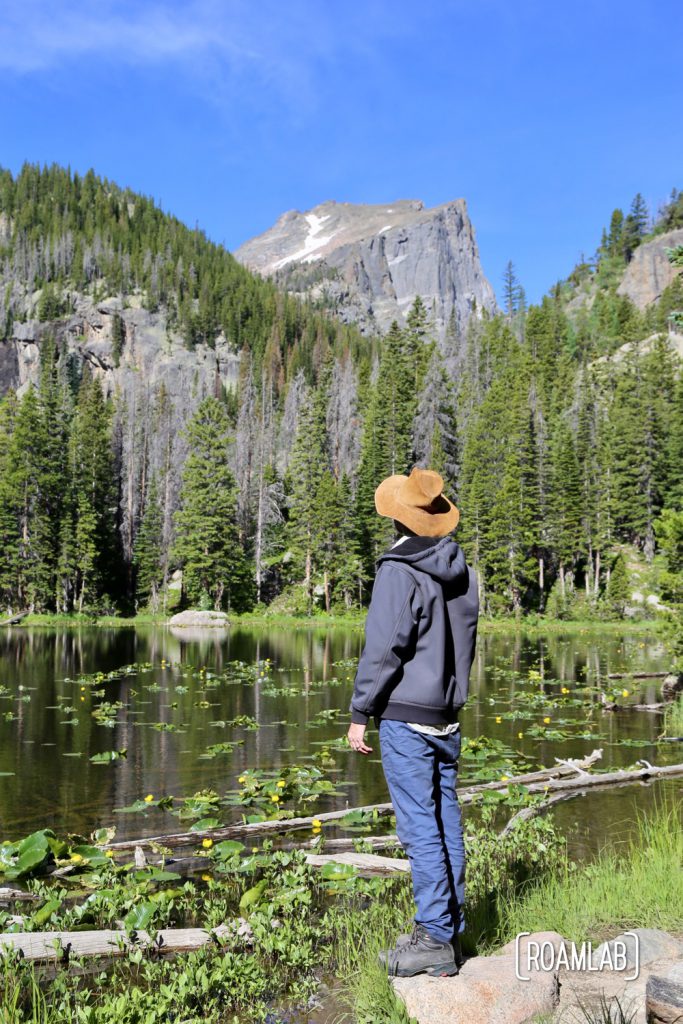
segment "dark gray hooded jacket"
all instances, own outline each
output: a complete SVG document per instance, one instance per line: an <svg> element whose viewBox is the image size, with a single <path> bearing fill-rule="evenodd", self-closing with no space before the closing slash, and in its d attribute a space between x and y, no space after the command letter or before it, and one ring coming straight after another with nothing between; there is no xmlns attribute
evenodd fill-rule
<svg viewBox="0 0 683 1024"><path fill-rule="evenodd" d="M474 655L478 614L478 587L476 574L467 564L461 548L449 535L442 538L410 537L380 556L365 626L365 641L357 669L351 706L352 722L366 723L370 717L437 725L455 722L468 694L470 671Z"/></svg>

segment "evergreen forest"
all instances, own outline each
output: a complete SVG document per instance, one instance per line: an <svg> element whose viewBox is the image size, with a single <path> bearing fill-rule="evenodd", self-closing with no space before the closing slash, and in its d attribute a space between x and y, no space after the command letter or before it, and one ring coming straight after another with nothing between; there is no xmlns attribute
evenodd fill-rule
<svg viewBox="0 0 683 1024"><path fill-rule="evenodd" d="M368 603L377 555L393 540L393 525L375 514L373 491L383 477L420 465L437 469L462 515L455 536L479 575L483 611L491 615L622 616L629 597L624 558L635 550L646 562L683 567L683 378L674 338L683 328L683 274L644 312L617 290L625 270L642 243L683 225L683 193L676 192L654 217L638 195L628 211L614 210L593 258L585 258L536 305L528 304L512 264L504 269L501 312L473 316L463 333L452 322L444 338L436 338L427 305L417 296L403 326L395 322L384 337L368 337L331 316L322 303L286 294L242 267L226 250L162 211L154 202L89 173L28 165L16 176L0 170L0 353L5 367L18 337L40 325L36 367L17 389L6 386L0 404L0 604L10 611L104 614L161 613L179 604L232 611L346 612ZM160 385L135 407L121 382L131 343L127 311L135 308L161 320L166 334L193 355L228 346L239 366L235 388L218 381L179 404ZM119 304L107 321L107 364L84 357L66 329L77 308L113 297ZM662 573L664 600L681 601L675 574ZM670 261L683 269L683 247L670 249Z"/></svg>

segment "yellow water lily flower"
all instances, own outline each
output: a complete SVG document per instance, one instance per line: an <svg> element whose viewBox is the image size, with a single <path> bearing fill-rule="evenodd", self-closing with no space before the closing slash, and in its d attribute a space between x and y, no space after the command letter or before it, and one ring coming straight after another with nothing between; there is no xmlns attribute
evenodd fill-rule
<svg viewBox="0 0 683 1024"><path fill-rule="evenodd" d="M314 835L318 835L321 833L321 829L319 828L313 828L312 831Z"/></svg>
<svg viewBox="0 0 683 1024"><path fill-rule="evenodd" d="M322 820L316 818L312 820L312 825L313 829L318 829L322 828Z"/></svg>
<svg viewBox="0 0 683 1024"><path fill-rule="evenodd" d="M202 842L202 846L206 849L212 848L213 844L213 840L209 838L205 838Z"/></svg>
<svg viewBox="0 0 683 1024"><path fill-rule="evenodd" d="M153 794L149 794L145 796L144 800L145 802L150 803L154 800L154 798Z"/></svg>

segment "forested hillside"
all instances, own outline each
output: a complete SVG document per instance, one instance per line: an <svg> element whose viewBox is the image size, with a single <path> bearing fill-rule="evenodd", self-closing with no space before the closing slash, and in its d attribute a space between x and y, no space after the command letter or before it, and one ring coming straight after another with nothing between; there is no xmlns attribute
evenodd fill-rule
<svg viewBox="0 0 683 1024"><path fill-rule="evenodd" d="M239 610L261 603L286 610L343 609L368 601L376 557L391 537L391 524L374 513L373 493L379 479L417 464L438 468L462 513L456 536L480 574L484 607L491 614L541 610L556 614L622 614L627 600L622 551L633 544L650 562L660 546L671 559L683 500L683 380L675 311L683 308L680 277L643 311L617 290L633 254L649 238L682 226L683 201L677 192L653 224L637 199L628 215L615 213L593 260L584 260L536 306L527 306L511 266L505 274L505 313L472 320L463 338L453 329L437 344L425 304L417 296L404 330L394 325L383 339L368 339L247 272L224 250L160 211L152 202L89 174L82 178L61 169L27 167L16 177L0 174L0 349L19 351L17 381L0 403L0 593L3 606L47 611L160 609L181 569L184 601ZM228 385L206 357L222 349L239 362L234 388ZM189 361L206 367L174 392L168 385ZM156 332L146 362L141 309ZM167 378L154 376L164 358ZM81 334L85 322L97 340Z"/></svg>

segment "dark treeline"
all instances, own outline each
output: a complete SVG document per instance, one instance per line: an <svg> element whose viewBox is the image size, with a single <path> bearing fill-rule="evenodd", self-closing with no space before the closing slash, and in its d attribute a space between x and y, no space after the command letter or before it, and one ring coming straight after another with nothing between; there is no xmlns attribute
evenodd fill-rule
<svg viewBox="0 0 683 1024"><path fill-rule="evenodd" d="M683 554L683 376L665 332L682 303L679 280L644 314L616 291L621 271L643 240L681 222L681 196L676 192L653 226L637 199L630 214L614 217L593 260L583 262L538 305L527 306L511 265L505 275L506 312L472 319L464 337L451 326L444 339L435 339L425 305L417 297L404 328L394 324L379 345L250 275L221 249L157 210L152 203L92 177L28 168L14 181L6 174L0 182L6 237L0 252L6 282L4 318L33 315L25 300L30 290L45 319L58 323L70 290L81 295L136 289L163 311L190 346L224 331L241 354L238 392L205 396L185 412L183 466L142 446L125 462L120 411L87 367L75 366L64 342L44 338L38 382L0 403L0 596L4 606L49 611L158 609L181 568L184 599L206 607L248 609L259 603L290 611L347 609L367 601L377 555L391 538L392 526L374 513L373 491L383 476L426 464L440 471L462 514L457 536L480 575L484 610L494 614L538 610L565 617L579 604L584 614L619 614L628 598L623 545L634 545L650 562L660 548L672 567ZM151 429L161 430L166 415L163 394L156 395ZM131 505L129 477L134 476L135 499ZM69 237L69 258L58 255ZM592 301L576 304L583 291Z"/></svg>

